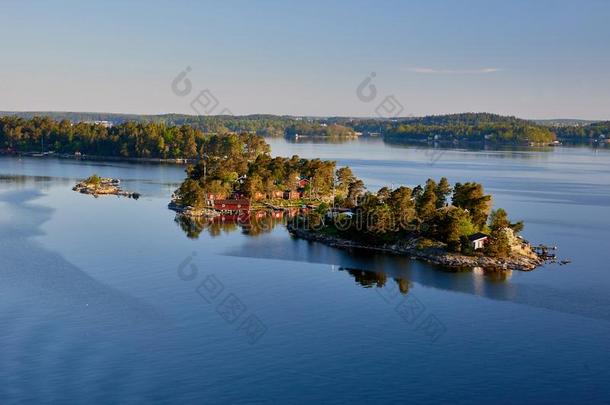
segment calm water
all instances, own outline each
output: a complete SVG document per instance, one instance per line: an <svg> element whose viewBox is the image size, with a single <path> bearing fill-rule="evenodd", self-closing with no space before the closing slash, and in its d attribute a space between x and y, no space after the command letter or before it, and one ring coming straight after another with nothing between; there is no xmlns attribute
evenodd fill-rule
<svg viewBox="0 0 610 405"><path fill-rule="evenodd" d="M169 166L88 163L54 160L0 158L0 402L87 403L127 403L145 401L189 403L436 402L543 402L610 401L607 383L610 377L610 246L610 151L579 148L544 151L435 151L387 146L377 140L332 144L295 143L273 140L273 154L334 159L350 166L374 190L384 185L416 184L445 175L452 181L481 181L513 218L526 220L526 239L560 246L559 255L574 262L568 266L550 265L529 273L515 272L501 276L476 272L452 273L404 258L342 251L290 238L282 226L262 230L214 225L189 238L166 207L170 194L183 177L183 168ZM124 188L144 194L142 199L94 198L70 191L74 181L94 173L123 179Z"/></svg>

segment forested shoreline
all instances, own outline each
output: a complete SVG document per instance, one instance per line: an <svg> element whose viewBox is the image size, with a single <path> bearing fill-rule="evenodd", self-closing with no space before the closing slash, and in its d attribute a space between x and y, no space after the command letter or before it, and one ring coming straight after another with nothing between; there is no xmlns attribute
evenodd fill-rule
<svg viewBox="0 0 610 405"><path fill-rule="evenodd" d="M338 140L363 136L379 136L389 143L425 143L435 142L451 144L471 143L475 144L508 145L548 144L556 141L581 143L606 142L610 137L610 121L567 125L544 125L517 118L484 113L471 113L390 119L380 118L316 117L299 117L264 115L236 116L194 116L174 114L158 115L136 115L79 113L0 113L0 150L20 152L40 151L71 154L78 153L93 155L132 158L193 159L199 156L205 137L211 135L225 135L245 133L265 137L319 137Z"/></svg>
<svg viewBox="0 0 610 405"><path fill-rule="evenodd" d="M6 152L52 152L60 154L83 154L126 158L195 159L202 153L206 138L204 132L189 125L171 126L161 123L144 123L128 122L111 126L95 123L78 122L74 124L67 120L56 121L46 117L35 117L28 120L17 117L1 117L0 122L0 148ZM232 142L238 135L227 135L225 142Z"/></svg>

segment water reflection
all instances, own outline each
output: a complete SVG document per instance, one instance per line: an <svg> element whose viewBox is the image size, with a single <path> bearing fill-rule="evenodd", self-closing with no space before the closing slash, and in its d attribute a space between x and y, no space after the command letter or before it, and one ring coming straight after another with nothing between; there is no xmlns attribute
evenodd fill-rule
<svg viewBox="0 0 610 405"><path fill-rule="evenodd" d="M177 214L174 220L186 235L189 239L198 239L205 229L211 237L216 237L224 233L228 233L240 230L244 235L255 236L270 232L278 225L285 225L288 216L280 211L254 211L248 212L244 211L236 214L225 214L212 218L200 217L202 218L195 218Z"/></svg>
<svg viewBox="0 0 610 405"><path fill-rule="evenodd" d="M357 137L339 137L317 136L300 136L296 137L292 136L286 136L282 139L285 139L287 143L294 144L302 144L306 143L313 144L341 144L351 142L355 142L360 139Z"/></svg>
<svg viewBox="0 0 610 405"><path fill-rule="evenodd" d="M444 289L470 291L480 295L486 295L484 284L488 283L501 284L510 280L513 271L478 267L474 268L451 268L415 261L403 256L391 255L355 248L343 249L305 240L290 238L286 229L277 229L277 232L286 232L286 238L277 239L257 238L241 241L238 250L225 253L232 256L301 261L316 263L341 263L339 270L344 271L351 275L358 284L366 288L375 287L383 288L389 278L393 278L397 283L401 292L407 294L410 284L404 275L411 275L420 283ZM204 231L212 238L239 231L244 235L255 237L270 233L280 227L285 227L289 221L294 219L299 209L289 212L265 210L225 214L212 218L195 218L177 214L174 220L189 239L199 239ZM469 274L467 281L455 273ZM493 289L494 294L499 292Z"/></svg>
<svg viewBox="0 0 610 405"><path fill-rule="evenodd" d="M0 190L6 189L17 190L21 190L35 186L37 189L45 191L49 189L52 180L58 180L51 177L45 176L8 175L0 174Z"/></svg>
<svg viewBox="0 0 610 405"><path fill-rule="evenodd" d="M338 264L355 279L356 285L367 288L376 287L390 288L386 280L402 280L399 285L402 291L407 291L413 283L426 287L482 297L496 301L507 301L517 304L596 319L610 321L610 312L606 311L610 303L610 299L600 292L589 291L585 300L582 291L526 282L523 276L514 281L514 272L501 270L495 271L479 268L461 272L449 271L443 267L410 259L406 257L353 249L340 249L327 246L320 243L290 238L248 238L241 241L238 247L230 247L223 253L229 256L262 259L284 260L288 266L293 262L301 262L326 264L335 269ZM544 267L536 271L549 271Z"/></svg>
<svg viewBox="0 0 610 405"><path fill-rule="evenodd" d="M339 267L339 271L344 271L354 278L355 282L365 288L385 288L388 278L387 274L383 272L366 270L353 268ZM392 278L396 283L401 294L406 295L409 291L411 284L408 280L401 278Z"/></svg>
<svg viewBox="0 0 610 405"><path fill-rule="evenodd" d="M437 149L444 150L467 151L489 151L512 152L552 152L556 147L552 146L538 145L534 146L526 145L511 145L475 143L459 143L432 141L422 141L396 140L389 138L384 138L383 143L395 148L415 148L424 150Z"/></svg>

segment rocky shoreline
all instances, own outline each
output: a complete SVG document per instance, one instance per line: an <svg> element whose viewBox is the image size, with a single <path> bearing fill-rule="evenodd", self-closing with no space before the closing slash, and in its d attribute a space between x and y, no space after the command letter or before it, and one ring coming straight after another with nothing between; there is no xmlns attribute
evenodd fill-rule
<svg viewBox="0 0 610 405"><path fill-rule="evenodd" d="M175 201L171 201L168 205L169 209L174 211L181 215L189 217L200 218L204 217L211 218L221 215L218 211L211 209L207 208L203 208L199 209L189 206L184 206L180 204Z"/></svg>
<svg viewBox="0 0 610 405"><path fill-rule="evenodd" d="M544 260L533 253L530 255L514 254L506 258L494 258L481 255L469 256L457 253L451 253L439 248L433 248L419 249L414 242L409 243L377 246L371 246L341 238L325 235L307 230L299 229L289 225L287 230L295 237L325 244L329 246L344 249L360 249L406 256L410 258L425 261L430 263L448 267L454 270L479 267L489 269L531 271L544 264Z"/></svg>

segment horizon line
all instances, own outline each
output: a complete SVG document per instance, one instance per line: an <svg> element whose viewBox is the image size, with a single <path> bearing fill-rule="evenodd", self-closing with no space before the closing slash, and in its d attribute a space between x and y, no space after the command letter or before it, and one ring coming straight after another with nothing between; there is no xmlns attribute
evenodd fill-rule
<svg viewBox="0 0 610 405"><path fill-rule="evenodd" d="M436 113L421 115L412 115L392 117L384 117L365 115L302 115L288 114L266 113L232 114L207 114L203 115L175 112L151 113L113 112L101 111L54 110L0 110L0 114L17 114L21 113L36 114L61 113L90 114L125 115L142 116L152 116L179 115L191 117L231 117L266 116L303 118L323 119L328 118L374 119L383 120L403 120L411 118L420 118L436 116L456 115L463 114L491 114L506 117L513 117L529 121L544 121L561 120L584 121L610 121L610 118L578 118L572 117L568 118L562 117L540 118L526 118L513 114L507 114L485 111L466 111L446 113Z"/></svg>

